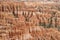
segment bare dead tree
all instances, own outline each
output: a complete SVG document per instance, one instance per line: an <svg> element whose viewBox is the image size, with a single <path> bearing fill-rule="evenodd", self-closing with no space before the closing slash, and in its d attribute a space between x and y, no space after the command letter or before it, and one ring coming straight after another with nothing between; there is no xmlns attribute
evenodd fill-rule
<svg viewBox="0 0 60 40"><path fill-rule="evenodd" d="M50 20L48 28L49 26L49 28L52 27L52 23L53 19L52 21L53 17L55 17L56 12L52 11L51 15L52 15L50 19L48 20ZM56 25L55 24L55 26L56 26Z"/></svg>
<svg viewBox="0 0 60 40"><path fill-rule="evenodd" d="M22 14L25 18L25 20L29 22L29 17L30 19L33 15L33 11L31 14L28 10L28 13L24 12Z"/></svg>
<svg viewBox="0 0 60 40"><path fill-rule="evenodd" d="M2 12L4 12L4 6L2 4Z"/></svg>
<svg viewBox="0 0 60 40"><path fill-rule="evenodd" d="M18 6L14 7L13 5L13 15L16 17L14 18L18 18ZM15 10L15 8L16 8L16 9Z"/></svg>
<svg viewBox="0 0 60 40"><path fill-rule="evenodd" d="M55 13L55 27L57 27L57 17Z"/></svg>
<svg viewBox="0 0 60 40"><path fill-rule="evenodd" d="M39 16L39 14L36 14L36 16L39 21L39 26L44 26L45 27L46 26L44 17ZM40 17L42 18L44 22L42 24Z"/></svg>
<svg viewBox="0 0 60 40"><path fill-rule="evenodd" d="M44 17L42 17L42 18L44 22L43 23L44 28L46 25Z"/></svg>

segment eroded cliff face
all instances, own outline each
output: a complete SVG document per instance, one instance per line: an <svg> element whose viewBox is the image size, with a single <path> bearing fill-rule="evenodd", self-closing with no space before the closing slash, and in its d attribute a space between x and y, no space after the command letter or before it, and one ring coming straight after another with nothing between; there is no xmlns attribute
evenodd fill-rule
<svg viewBox="0 0 60 40"><path fill-rule="evenodd" d="M57 30L60 30L60 11L59 7L60 5L58 4L59 5L55 4L44 4L35 2L31 3L33 2L29 3L31 2L19 2L21 3L17 2L1 2L0 5L0 32L1 36L0 34L0 40L60 40L60 32Z"/></svg>
<svg viewBox="0 0 60 40"><path fill-rule="evenodd" d="M4 3L0 3L0 15L3 15L5 17L5 15L9 17L7 17L4 19L9 18L11 18L19 20L23 20L24 18L24 21L28 22L32 22L30 21L34 22L36 22L34 23L38 26L41 25L39 26L43 25L41 26L47 26L48 24L48 28L50 26L56 27L60 26L60 20L59 22L60 16L60 10L58 9L59 7L58 6L60 5L54 4L55 5L51 4L34 4L34 2L32 3L25 2L15 3L17 2L13 3L14 2L9 3L3 2ZM39 21L37 22L34 21ZM39 25L36 24L38 23ZM29 5L28 6L28 4L29 4ZM9 16L9 15L10 15L11 16ZM12 18L12 16L13 16L13 17ZM20 17L21 16L23 17Z"/></svg>

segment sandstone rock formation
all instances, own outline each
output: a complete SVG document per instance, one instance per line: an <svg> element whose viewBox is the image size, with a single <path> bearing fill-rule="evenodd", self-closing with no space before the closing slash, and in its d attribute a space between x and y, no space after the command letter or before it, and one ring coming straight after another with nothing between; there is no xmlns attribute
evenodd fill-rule
<svg viewBox="0 0 60 40"><path fill-rule="evenodd" d="M58 6L60 6L60 4L57 4L59 5L52 3L54 4L44 4L35 2L31 3L33 2L29 3L31 2L1 2L0 5L0 40L60 40L60 10Z"/></svg>

